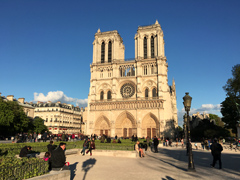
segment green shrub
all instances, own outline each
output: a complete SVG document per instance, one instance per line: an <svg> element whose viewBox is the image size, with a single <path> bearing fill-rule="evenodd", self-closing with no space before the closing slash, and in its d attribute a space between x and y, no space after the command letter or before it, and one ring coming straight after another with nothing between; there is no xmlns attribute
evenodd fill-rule
<svg viewBox="0 0 240 180"><path fill-rule="evenodd" d="M10 179L17 180L27 179L29 178L42 175L47 173L48 171L48 162L46 162L42 159L34 158L24 158L20 159L12 157L1 157L0 160L0 180L12 180Z"/></svg>

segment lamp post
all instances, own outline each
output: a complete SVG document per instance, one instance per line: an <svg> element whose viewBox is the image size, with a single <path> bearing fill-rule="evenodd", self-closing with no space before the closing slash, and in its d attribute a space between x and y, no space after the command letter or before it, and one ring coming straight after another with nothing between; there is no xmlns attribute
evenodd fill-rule
<svg viewBox="0 0 240 180"><path fill-rule="evenodd" d="M186 144L187 142L187 114L185 113L184 117L183 115L184 119L184 138Z"/></svg>
<svg viewBox="0 0 240 180"><path fill-rule="evenodd" d="M183 103L185 108L185 110L187 113L187 139L188 147L187 145L188 151L188 171L195 171L194 163L193 161L192 146L190 142L190 127L189 116L189 112L190 110L192 97L191 96L190 97L188 92L184 93L186 94L183 98L184 103L183 101Z"/></svg>

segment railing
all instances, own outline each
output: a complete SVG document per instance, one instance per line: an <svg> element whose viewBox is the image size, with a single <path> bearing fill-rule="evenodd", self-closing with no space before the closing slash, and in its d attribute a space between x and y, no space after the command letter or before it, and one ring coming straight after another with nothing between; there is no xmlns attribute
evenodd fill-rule
<svg viewBox="0 0 240 180"><path fill-rule="evenodd" d="M30 161L31 162L25 161L21 161L14 165L10 164L2 166L1 165L0 172L0 179L3 180L18 180L27 179L33 177L42 175L47 173L48 171L48 162L46 162L42 160L40 161L39 159L39 161L34 163Z"/></svg>

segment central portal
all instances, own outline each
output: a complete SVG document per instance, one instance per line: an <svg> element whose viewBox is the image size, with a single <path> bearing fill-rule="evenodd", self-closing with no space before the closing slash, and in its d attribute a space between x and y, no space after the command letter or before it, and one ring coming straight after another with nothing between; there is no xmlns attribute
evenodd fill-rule
<svg viewBox="0 0 240 180"><path fill-rule="evenodd" d="M116 135L119 135L117 136L125 138L129 137L129 138L133 135L137 135L137 131L136 124L135 120L131 113L130 113L126 111L122 113L118 116L118 117L116 121L116 131L115 129Z"/></svg>

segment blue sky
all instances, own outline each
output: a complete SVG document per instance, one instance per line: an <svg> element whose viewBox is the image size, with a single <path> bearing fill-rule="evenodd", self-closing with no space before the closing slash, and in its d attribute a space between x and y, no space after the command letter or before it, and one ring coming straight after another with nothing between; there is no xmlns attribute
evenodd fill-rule
<svg viewBox="0 0 240 180"><path fill-rule="evenodd" d="M226 83L227 79L231 77L232 66L240 63L240 1L236 0L227 1L217 0L184 0L128 1L106 1L50 0L46 1L38 0L10 0L0 0L0 91L3 96L12 95L16 98L25 97L25 101L48 100L55 101L59 100L83 106L86 102L89 90L90 70L89 66L92 62L92 44L95 34L99 28L103 31L117 30L123 39L125 47L125 58L134 58L134 36L137 30L138 26L154 24L157 19L163 29L165 42L165 51L169 67L168 76L170 85L174 77L176 83L177 97L177 105L179 113L179 122L181 126L183 111L182 98L188 91L193 98L191 113L200 112L214 113L221 116L219 104L225 99L226 95L222 88Z"/></svg>

